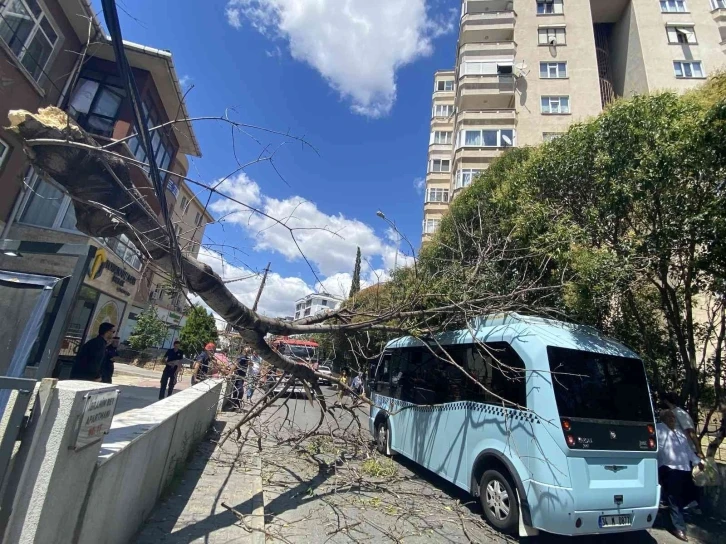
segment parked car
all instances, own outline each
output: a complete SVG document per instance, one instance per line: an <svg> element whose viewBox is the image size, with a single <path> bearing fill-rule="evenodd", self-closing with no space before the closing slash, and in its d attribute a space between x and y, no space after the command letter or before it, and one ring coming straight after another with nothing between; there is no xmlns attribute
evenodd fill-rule
<svg viewBox="0 0 726 544"><path fill-rule="evenodd" d="M327 378L320 377L318 381L320 384L331 385L332 371L329 366L320 365L318 368L318 372L327 376Z"/></svg>

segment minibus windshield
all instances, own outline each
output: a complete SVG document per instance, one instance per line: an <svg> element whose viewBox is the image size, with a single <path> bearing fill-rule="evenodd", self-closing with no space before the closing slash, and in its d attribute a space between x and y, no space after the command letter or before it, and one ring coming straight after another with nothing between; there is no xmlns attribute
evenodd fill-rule
<svg viewBox="0 0 726 544"><path fill-rule="evenodd" d="M642 360L550 346L547 350L557 406L561 418L576 418L653 423L653 416L645 370Z"/></svg>

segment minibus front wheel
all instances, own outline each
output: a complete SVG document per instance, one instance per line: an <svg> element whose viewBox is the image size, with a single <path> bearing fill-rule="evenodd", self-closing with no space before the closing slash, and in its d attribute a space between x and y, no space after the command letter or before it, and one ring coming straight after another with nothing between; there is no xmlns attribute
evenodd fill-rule
<svg viewBox="0 0 726 544"><path fill-rule="evenodd" d="M508 478L495 469L484 471L480 483L479 495L484 514L489 523L502 532L509 534L517 531L519 520L519 507L516 493Z"/></svg>

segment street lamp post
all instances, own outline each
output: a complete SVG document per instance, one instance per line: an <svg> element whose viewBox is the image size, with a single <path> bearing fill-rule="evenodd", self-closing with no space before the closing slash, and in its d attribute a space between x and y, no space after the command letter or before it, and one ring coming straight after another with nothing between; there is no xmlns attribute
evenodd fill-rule
<svg viewBox="0 0 726 544"><path fill-rule="evenodd" d="M400 240L400 234L396 226L395 221L390 221L380 209L376 213L377 216L385 221L390 224L393 228L396 234L396 241L394 259L394 268L393 266L394 274L397 269L397 258L399 250Z"/></svg>

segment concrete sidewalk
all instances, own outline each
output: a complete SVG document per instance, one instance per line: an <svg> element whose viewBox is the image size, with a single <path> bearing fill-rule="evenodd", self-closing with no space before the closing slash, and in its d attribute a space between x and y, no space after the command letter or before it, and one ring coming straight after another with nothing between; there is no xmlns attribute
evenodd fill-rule
<svg viewBox="0 0 726 544"><path fill-rule="evenodd" d="M125 364L116 363L114 371L113 384L119 387L120 393L116 408L116 414L148 406L158 401L162 366L158 372L140 368ZM182 381L177 383L174 391L177 392L190 387L189 375L188 371L183 377Z"/></svg>
<svg viewBox="0 0 726 544"><path fill-rule="evenodd" d="M240 446L230 440L221 448L217 443L224 428L230 428L241 416L237 414L222 413L218 417L215 427L197 449L185 470L176 477L167 494L157 505L135 541L138 544L172 544L193 543L216 544L238 543L265 544L264 511L260 454L249 440ZM244 521L240 521L236 514L223 507L222 502L244 515Z"/></svg>

